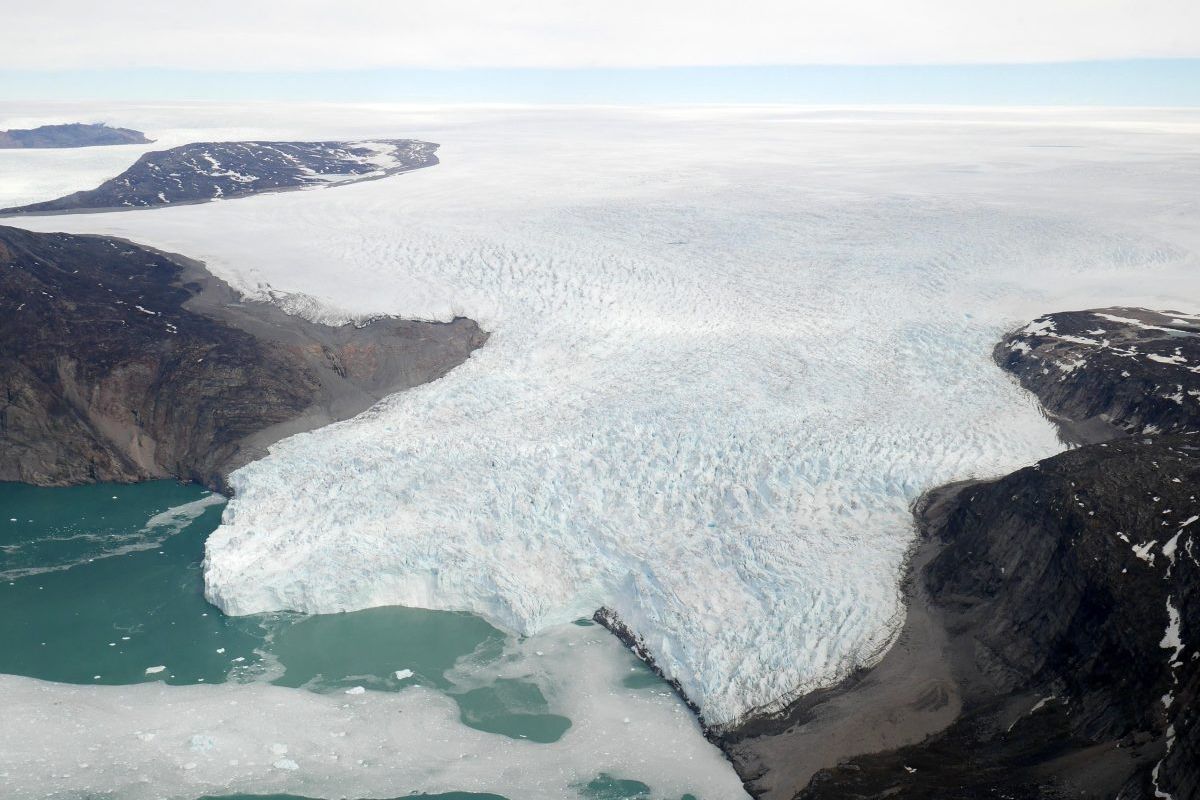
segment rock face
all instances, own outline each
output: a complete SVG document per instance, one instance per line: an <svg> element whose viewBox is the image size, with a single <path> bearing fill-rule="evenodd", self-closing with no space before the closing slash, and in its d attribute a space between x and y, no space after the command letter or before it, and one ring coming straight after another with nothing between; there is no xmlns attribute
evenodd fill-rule
<svg viewBox="0 0 1200 800"><path fill-rule="evenodd" d="M47 125L32 129L14 129L0 132L0 149L35 148L70 148L127 144L145 144L153 141L146 138L142 132L123 128L115 128L102 124L70 123L72 124Z"/></svg>
<svg viewBox="0 0 1200 800"><path fill-rule="evenodd" d="M752 790L778 796L813 798L892 797L902 798L1103 797L1195 799L1200 796L1200 505L1196 495L1200 482L1200 337L1195 317L1132 308L1051 314L1008 336L996 349L996 360L1039 397L1070 435L1093 442L994 481L952 486L930 493L916 509L922 540L913 574L914 602L926 602L944 630L944 656L962 706L952 722L916 743L846 759L787 789L769 777L786 766L786 753L763 759L769 736L749 748L733 739L726 744ZM871 681L862 679L842 692L849 699ZM812 713L792 719L792 727L812 724Z"/></svg>
<svg viewBox="0 0 1200 800"><path fill-rule="evenodd" d="M1050 413L1075 425L1089 427L1094 434L1106 426L1118 432L1152 433L1195 429L1200 419L1200 317L1170 312L1161 313L1143 309L1113 308L1098 310L1061 313L1040 318L998 344L994 353L997 363L1017 376L1024 387L1036 394Z"/></svg>
<svg viewBox="0 0 1200 800"><path fill-rule="evenodd" d="M91 190L78 192L54 200L1 210L0 214L38 213L104 209L125 209L207 201L275 191L344 184L383 177L437 164L436 144L414 140L400 139L350 142L219 142L195 143L142 155L128 170Z"/></svg>
<svg viewBox="0 0 1200 800"><path fill-rule="evenodd" d="M366 326L331 328L290 317L271 304L240 302L234 292L194 263L118 240L101 237L35 233L0 226L0 480L59 485L99 481L132 481L171 475L224 489L227 472L263 454L266 446L284 436L357 414L387 394L441 377L487 339L474 322L462 318L446 324L383 319Z"/></svg>

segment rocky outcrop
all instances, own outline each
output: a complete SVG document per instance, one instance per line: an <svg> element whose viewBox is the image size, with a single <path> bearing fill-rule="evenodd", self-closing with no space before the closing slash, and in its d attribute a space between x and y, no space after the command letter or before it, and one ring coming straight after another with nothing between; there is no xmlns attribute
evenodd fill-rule
<svg viewBox="0 0 1200 800"><path fill-rule="evenodd" d="M200 202L309 187L338 185L379 178L437 164L437 144L406 139L342 142L210 142L192 143L167 150L145 153L126 171L91 190L81 191L54 200L1 210L0 214L55 213L88 210L115 210Z"/></svg>
<svg viewBox="0 0 1200 800"><path fill-rule="evenodd" d="M1003 368L1016 375L1025 388L1036 394L1049 414L1073 427L1086 426L1094 433L1109 427L1112 434L1172 432L1200 427L1200 317L1173 312L1160 312L1131 308L1107 309L1060 313L1039 318L1003 340L995 349L994 358Z"/></svg>
<svg viewBox="0 0 1200 800"><path fill-rule="evenodd" d="M110 127L104 124L71 123L69 124L47 125L31 129L12 129L0 132L0 149L37 148L71 148L128 144L144 144L152 142L142 132L130 129Z"/></svg>
<svg viewBox="0 0 1200 800"><path fill-rule="evenodd" d="M913 567L909 610L932 615L940 630L939 658L948 668L959 709L946 723L891 748L865 748L791 784L775 779L788 771L788 754L769 745L794 738L805 725L820 725L835 701L820 697L766 731L744 731L725 742L752 791L780 797L1002 798L1067 797L1194 800L1200 796L1200 597L1200 433L1200 351L1194 317L1131 308L1052 314L1003 339L995 358L1041 399L1069 436L1093 442L994 481L946 487L928 494L915 510L922 538ZM831 693L844 713L872 683L870 673ZM901 720L915 716L919 709L899 705L892 710Z"/></svg>
<svg viewBox="0 0 1200 800"><path fill-rule="evenodd" d="M242 302L230 288L193 262L112 238L36 233L0 226L0 479L55 486L96 481L134 481L170 475L224 489L227 472L263 454L268 445L284 436L357 414L386 394L436 379L464 360L487 336L467 318L444 324L381 319L364 326L326 327L289 316L271 304Z"/></svg>
<svg viewBox="0 0 1200 800"><path fill-rule="evenodd" d="M963 713L946 730L917 745L861 758L820 774L800 797L1116 797L1155 797L1156 790L1180 799L1196 797L1196 704L1200 673L1193 658L1200 635L1200 550L1192 528L1200 507L1193 495L1200 482L1200 437L1179 435L1150 440L1128 438L1069 452L995 481L959 490L939 515L924 517L926 532L944 545L922 575L933 602L943 611L949 636L959 647L953 670L963 696ZM1169 646L1178 637L1184 649Z"/></svg>

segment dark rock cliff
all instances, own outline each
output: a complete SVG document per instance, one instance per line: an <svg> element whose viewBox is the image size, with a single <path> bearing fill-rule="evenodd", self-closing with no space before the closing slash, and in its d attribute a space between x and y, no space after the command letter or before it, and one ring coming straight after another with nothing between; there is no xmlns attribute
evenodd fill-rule
<svg viewBox="0 0 1200 800"><path fill-rule="evenodd" d="M70 148L127 144L143 144L152 142L139 131L129 129L110 127L104 124L71 123L72 124L46 125L31 129L12 129L0 132L0 149L37 148Z"/></svg>
<svg viewBox="0 0 1200 800"><path fill-rule="evenodd" d="M171 475L223 489L227 472L262 454L268 444L284 436L358 413L386 394L439 377L464 359L487 338L470 319L444 324L383 319L363 327L329 328L289 317L270 304L240 302L230 288L205 272L199 264L105 237L34 233L0 226L0 480L59 485L97 481L133 481Z"/></svg>
<svg viewBox="0 0 1200 800"><path fill-rule="evenodd" d="M1052 314L1003 339L995 359L1033 392L1070 435L1093 442L994 481L947 487L929 494L916 509L926 558L912 578L944 630L946 655L962 708L950 724L912 745L842 760L787 793L802 798L1068 798L1200 798L1200 507L1200 374L1200 341L1193 317L1131 308ZM783 756L758 768L777 769Z"/></svg>
<svg viewBox="0 0 1200 800"><path fill-rule="evenodd" d="M1128 308L1059 313L1040 318L996 345L995 360L1005 369L1016 375L1024 387L1037 395L1048 412L1075 425L1114 425L1118 432L1151 433L1200 428L1200 317Z"/></svg>
<svg viewBox="0 0 1200 800"><path fill-rule="evenodd" d="M15 214L139 208L206 201L317 186L331 186L384 177L437 164L436 144L406 138L355 142L200 142L145 154L121 174L92 189L48 201L2 210L0 214Z"/></svg>

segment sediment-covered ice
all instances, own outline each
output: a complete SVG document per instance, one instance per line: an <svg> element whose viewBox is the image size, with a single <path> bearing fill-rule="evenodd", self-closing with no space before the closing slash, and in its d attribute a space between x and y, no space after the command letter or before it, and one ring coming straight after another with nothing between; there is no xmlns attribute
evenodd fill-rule
<svg viewBox="0 0 1200 800"><path fill-rule="evenodd" d="M1197 233L1190 228L1200 179L1191 153L1200 116L1181 112L821 112L780 109L696 110L443 111L375 108L324 117L297 109L286 132L279 114L245 137L412 136L442 143L440 167L332 192L275 195L178 209L19 221L29 227L113 233L196 257L254 297L293 292L343 316L386 313L431 319L470 315L493 333L488 344L442 380L390 398L353 420L288 439L231 478L237 493L207 548L208 596L232 614L281 609L322 612L393 603L476 612L517 632L536 632L607 606L617 613L713 724L722 725L834 681L885 650L903 615L897 583L912 535L908 506L924 489L955 479L1006 472L1060 448L1050 424L988 358L1002 332L1042 312L1099 304L1195 306Z"/></svg>

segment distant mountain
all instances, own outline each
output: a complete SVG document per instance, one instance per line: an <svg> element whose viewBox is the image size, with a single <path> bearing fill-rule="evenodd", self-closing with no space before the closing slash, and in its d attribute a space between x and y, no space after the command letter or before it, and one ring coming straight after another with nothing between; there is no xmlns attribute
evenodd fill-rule
<svg viewBox="0 0 1200 800"><path fill-rule="evenodd" d="M120 209L200 202L268 192L342 184L373 179L437 164L437 144L410 139L386 139L366 141L290 142L200 142L143 154L129 169L97 187L41 203L0 210L0 214L63 212L94 209Z"/></svg>
<svg viewBox="0 0 1200 800"><path fill-rule="evenodd" d="M72 124L46 125L31 129L14 129L0 132L0 149L43 148L67 148L129 144L144 144L153 142L141 132L130 129L116 128L103 124L70 123Z"/></svg>

